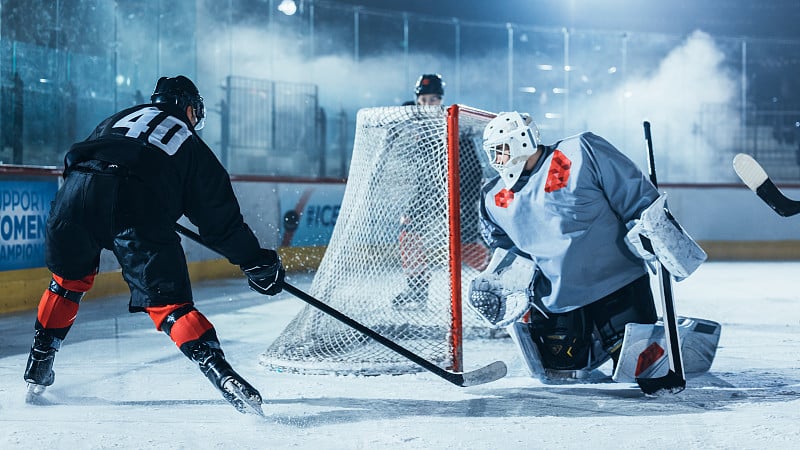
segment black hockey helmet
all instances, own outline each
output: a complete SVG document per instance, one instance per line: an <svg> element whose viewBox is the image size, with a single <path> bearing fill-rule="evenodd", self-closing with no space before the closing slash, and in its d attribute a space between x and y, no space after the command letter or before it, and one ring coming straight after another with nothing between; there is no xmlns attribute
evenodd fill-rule
<svg viewBox="0 0 800 450"><path fill-rule="evenodd" d="M187 106L191 106L198 121L195 127L196 131L202 129L205 121L205 112L203 99L194 83L187 77L180 75L175 77L161 77L158 81L151 97L151 102L154 103L174 104L184 111Z"/></svg>
<svg viewBox="0 0 800 450"><path fill-rule="evenodd" d="M415 95L436 94L442 96L444 95L444 88L445 84L442 80L441 75L437 74L423 74L417 81L415 88Z"/></svg>

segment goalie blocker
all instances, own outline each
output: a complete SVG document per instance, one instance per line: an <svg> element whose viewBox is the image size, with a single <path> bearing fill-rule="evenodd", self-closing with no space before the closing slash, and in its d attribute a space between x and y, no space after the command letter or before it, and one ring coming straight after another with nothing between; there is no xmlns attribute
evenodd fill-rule
<svg viewBox="0 0 800 450"><path fill-rule="evenodd" d="M679 281L683 280L696 270L706 259L707 255L702 249L685 231L675 219L666 207L667 194L663 193L646 209L642 213L640 218L630 221L627 225L629 229L625 239L626 243L631 251L645 261L655 273L654 265L660 263Z"/></svg>

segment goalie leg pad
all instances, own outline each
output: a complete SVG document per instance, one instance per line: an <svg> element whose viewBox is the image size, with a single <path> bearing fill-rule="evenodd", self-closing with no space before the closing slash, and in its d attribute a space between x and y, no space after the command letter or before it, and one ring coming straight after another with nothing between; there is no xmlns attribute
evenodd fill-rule
<svg viewBox="0 0 800 450"><path fill-rule="evenodd" d="M706 260L707 256L700 246L688 235L666 208L666 194L662 194L646 209L642 213L640 218L629 222L629 230L625 239L626 243L632 252L651 264L656 259L679 281L687 277L692 273Z"/></svg>
<svg viewBox="0 0 800 450"><path fill-rule="evenodd" d="M618 382L635 382L635 378L654 378L666 375L669 368L666 340L664 334L663 322L659 321L654 324L637 324L631 323L627 325L619 359L611 379ZM715 321L686 317L678 317L678 327L684 371L688 374L704 373L710 369L716 353L721 331L721 325Z"/></svg>
<svg viewBox="0 0 800 450"><path fill-rule="evenodd" d="M545 377L545 370L542 364L541 356L538 348L533 341L530 333L529 324L526 322L517 321L507 327L508 332L520 352L521 357L526 366L530 375L537 378L541 379Z"/></svg>

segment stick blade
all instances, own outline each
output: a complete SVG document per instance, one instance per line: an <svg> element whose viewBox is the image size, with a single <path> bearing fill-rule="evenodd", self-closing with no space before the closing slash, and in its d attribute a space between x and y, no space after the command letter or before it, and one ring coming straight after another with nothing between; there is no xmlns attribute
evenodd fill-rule
<svg viewBox="0 0 800 450"><path fill-rule="evenodd" d="M738 153L733 160L733 166L735 171L739 177L752 191L756 192L759 187L768 179L768 175L758 162L752 156L742 153Z"/></svg>
<svg viewBox="0 0 800 450"><path fill-rule="evenodd" d="M463 387L469 387L489 383L503 378L507 373L507 367L505 363L501 361L496 361L488 365L472 371L456 374L457 376L456 384Z"/></svg>
<svg viewBox="0 0 800 450"><path fill-rule="evenodd" d="M636 381L643 393L649 396L659 396L663 394L676 394L684 390L686 385L686 379L670 369L665 376L656 378L636 378Z"/></svg>
<svg viewBox="0 0 800 450"><path fill-rule="evenodd" d="M800 201L794 200L786 197L774 183L760 164L753 158L746 154L741 153L736 155L733 161L733 165L736 172L743 182L765 202L769 206L781 216L788 217L800 213Z"/></svg>

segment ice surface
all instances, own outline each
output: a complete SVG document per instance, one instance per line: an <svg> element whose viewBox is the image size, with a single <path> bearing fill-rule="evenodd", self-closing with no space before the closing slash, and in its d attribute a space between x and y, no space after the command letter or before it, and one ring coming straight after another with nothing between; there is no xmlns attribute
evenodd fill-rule
<svg viewBox="0 0 800 450"><path fill-rule="evenodd" d="M390 449L589 448L798 448L800 431L800 263L709 263L675 287L677 314L718 320L723 327L717 356L710 373L689 379L684 393L660 398L645 398L634 384L607 383L549 386L527 377L510 339L467 343L464 362L468 369L502 358L509 364L509 376L492 384L461 389L431 374L368 377L304 375L268 372L258 364L258 357L305 303L284 293L271 300L248 291L244 279L207 282L194 286L198 308L215 324L229 360L264 395L267 420L238 414L163 334L156 331L146 314L128 314L126 296L84 302L75 325L56 358L56 381L44 395L47 405L24 404L26 387L22 377L35 316L33 312L0 317L0 439L0 448L228 448ZM311 284L308 276L293 276L289 280L303 290Z"/></svg>

